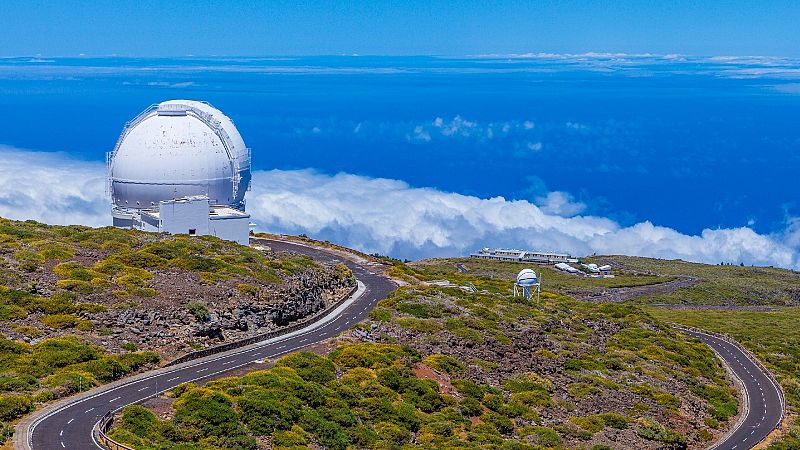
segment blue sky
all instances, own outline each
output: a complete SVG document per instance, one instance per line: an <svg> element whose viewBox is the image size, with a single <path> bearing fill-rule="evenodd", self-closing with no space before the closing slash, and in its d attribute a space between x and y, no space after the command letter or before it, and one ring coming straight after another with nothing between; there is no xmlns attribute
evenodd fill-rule
<svg viewBox="0 0 800 450"><path fill-rule="evenodd" d="M556 52L561 53L609 52L711 55L767 55L800 56L800 4L795 1L678 1L662 2L640 1L347 1L266 2L246 1L31 1L7 0L0 2L0 56L31 56L122 55L126 56L379 54L384 55L470 55L492 53Z"/></svg>

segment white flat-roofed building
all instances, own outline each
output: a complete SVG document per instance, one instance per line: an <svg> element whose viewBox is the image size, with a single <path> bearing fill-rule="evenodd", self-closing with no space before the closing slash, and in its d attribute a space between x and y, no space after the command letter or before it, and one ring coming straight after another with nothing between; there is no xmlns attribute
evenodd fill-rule
<svg viewBox="0 0 800 450"><path fill-rule="evenodd" d="M581 272L580 270L566 263L556 263L555 266L556 269L566 272L576 274Z"/></svg>
<svg viewBox="0 0 800 450"><path fill-rule="evenodd" d="M158 208L144 209L133 215L132 227L144 231L200 236L209 235L236 242L243 245L248 245L249 241L250 215L226 205L211 205L208 196L191 196L158 202Z"/></svg>
<svg viewBox="0 0 800 450"><path fill-rule="evenodd" d="M566 254L546 252L499 248L495 249L488 248L484 248L476 252L472 253L468 256L476 258L512 262L523 262L546 263L554 264L557 263L577 263L578 259Z"/></svg>

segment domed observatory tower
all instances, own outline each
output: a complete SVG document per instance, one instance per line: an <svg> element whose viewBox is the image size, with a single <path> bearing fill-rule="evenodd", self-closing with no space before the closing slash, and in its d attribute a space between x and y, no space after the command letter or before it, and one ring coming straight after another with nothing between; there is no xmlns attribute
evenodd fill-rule
<svg viewBox="0 0 800 450"><path fill-rule="evenodd" d="M537 302L539 302L541 285L540 281L535 272L531 269L522 269L516 277L516 281L514 285L514 295L515 297L519 295L528 300L532 299L531 298L534 291L537 296Z"/></svg>
<svg viewBox="0 0 800 450"><path fill-rule="evenodd" d="M112 202L113 226L176 234L213 235L244 244L248 243L249 215L245 213L245 194L250 187L251 173L250 152L232 121L219 110L204 102L185 100L171 100L149 107L126 125L113 151L107 154L108 176L108 187Z"/></svg>

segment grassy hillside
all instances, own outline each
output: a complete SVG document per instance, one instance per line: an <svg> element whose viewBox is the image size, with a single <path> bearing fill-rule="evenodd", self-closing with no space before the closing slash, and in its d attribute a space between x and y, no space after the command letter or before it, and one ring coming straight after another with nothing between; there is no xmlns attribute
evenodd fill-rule
<svg viewBox="0 0 800 450"><path fill-rule="evenodd" d="M204 386L186 385L172 392L169 408L159 410L159 416L139 406L126 408L112 436L139 449L179 448L183 449L252 448L269 443L275 448L477 449L594 448L701 448L727 426L739 407L719 362L704 344L669 329L637 307L615 304L593 304L546 292L542 306L522 303L495 279L463 274L463 281L493 289L494 293L468 293L459 289L417 285L400 288L371 313L372 317L341 337L338 350L324 357L301 353L279 359L272 369L210 382ZM404 266L407 275L415 270Z"/></svg>
<svg viewBox="0 0 800 450"><path fill-rule="evenodd" d="M503 290L514 280L521 269L530 266L536 270L550 291L562 293L571 291L594 290L610 288L640 286L667 282L676 278L672 276L658 276L642 272L623 270L617 271L615 278L605 278L601 279L577 276L554 269L551 265L526 265L517 263L482 260L471 258L444 258L440 259L429 259L408 263L418 277L424 280L447 279L457 284L461 284L477 277L483 283L495 284ZM458 265L467 268L466 272L459 272Z"/></svg>
<svg viewBox="0 0 800 450"><path fill-rule="evenodd" d="M504 289L522 268L530 266L541 274L544 286L551 291L574 296L590 297L594 294L629 288L653 286L676 280L688 279L693 281L661 291L657 289L636 291L630 296L635 302L643 304L663 303L668 304L754 306L774 305L779 306L800 306L800 273L780 268L698 264L683 261L624 256L593 256L583 260L600 264L611 264L614 268L615 279L599 279L576 276L556 270L550 265L523 264L463 258L430 259L409 263L416 276L423 280L446 279L462 285L469 275L481 277L483 285ZM406 266L397 262L395 272L402 274ZM458 269L459 264L468 270L463 274Z"/></svg>
<svg viewBox="0 0 800 450"><path fill-rule="evenodd" d="M292 294L315 289L316 275L325 274L329 285L321 286L334 292L338 281L348 284L353 276L345 267L325 267L304 256L266 252L212 238L173 237L111 228L92 228L80 226L50 226L31 221L17 222L0 218L0 421L8 423L31 411L38 404L117 379L133 372L158 365L161 353L168 358L180 351L188 351L214 341L214 337L200 335L201 327L212 322L217 310L242 304L270 306ZM297 279L304 283L293 286Z"/></svg>
<svg viewBox="0 0 800 450"><path fill-rule="evenodd" d="M800 273L784 269L764 267L730 266L712 265L693 263L677 260L664 260L648 258L621 256L603 256L589 259L595 262L607 263L628 270L654 273L663 276L690 276L700 280L698 284L666 294L651 295L637 300L641 303L659 303L701 305L745 305L754 306L761 305L800 306Z"/></svg>

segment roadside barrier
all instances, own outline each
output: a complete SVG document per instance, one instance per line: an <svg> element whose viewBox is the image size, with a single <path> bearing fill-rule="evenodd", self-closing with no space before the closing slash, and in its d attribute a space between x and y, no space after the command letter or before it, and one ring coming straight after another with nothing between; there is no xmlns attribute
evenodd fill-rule
<svg viewBox="0 0 800 450"><path fill-rule="evenodd" d="M106 434L113 424L114 416L113 411L108 411L100 420L93 431L96 437L96 441L106 449L109 450L136 450L131 447L126 446L115 441L107 436Z"/></svg>
<svg viewBox="0 0 800 450"><path fill-rule="evenodd" d="M164 367L167 367L204 357L264 341L273 338L301 329L322 319L330 312L334 310L354 294L356 293L359 285L355 285L350 291L335 302L311 316L284 327L265 333L248 338L188 353L166 364Z"/></svg>

